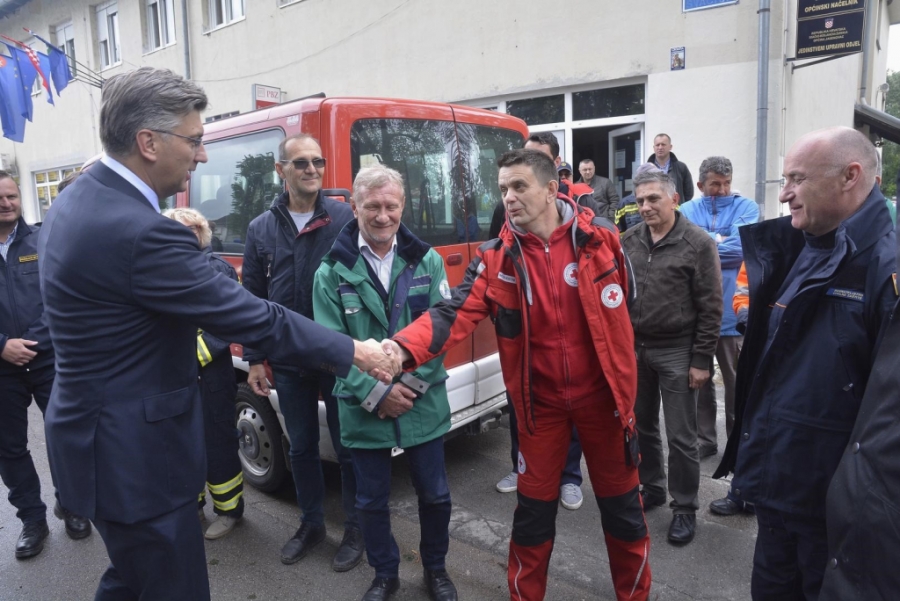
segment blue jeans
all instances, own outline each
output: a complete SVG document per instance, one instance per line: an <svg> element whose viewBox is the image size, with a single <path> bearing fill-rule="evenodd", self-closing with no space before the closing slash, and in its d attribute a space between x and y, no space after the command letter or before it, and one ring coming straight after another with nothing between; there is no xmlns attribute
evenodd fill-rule
<svg viewBox="0 0 900 601"><path fill-rule="evenodd" d="M55 375L54 367L52 365L33 371L24 371L17 375L0 376L0 477L9 491L8 500L17 510L17 517L24 523L40 521L46 519L46 507L41 498L40 480L27 446L28 410L33 397L42 414L46 411Z"/></svg>
<svg viewBox="0 0 900 601"><path fill-rule="evenodd" d="M560 485L573 484L580 487L583 481L580 463L582 455L582 448L575 428L573 426L572 433L572 439L569 445L565 466L561 476ZM508 399L511 446L512 471L518 472L518 456L519 452L518 431L516 414L513 408L511 400L507 394Z"/></svg>
<svg viewBox="0 0 900 601"><path fill-rule="evenodd" d="M368 562L376 570L376 577L397 578L400 559L398 548L391 531L389 502L391 483L391 448L378 449L351 449L358 488L356 506L366 546ZM449 524L451 513L451 500L444 462L443 438L439 437L431 441L405 449L413 484L417 494L420 526L420 554L424 568L430 570L444 569L446 555L449 545Z"/></svg>
<svg viewBox="0 0 900 601"><path fill-rule="evenodd" d="M349 451L342 446L340 438L340 427L337 403L331 392L335 383L334 377L321 374L304 375L294 372L273 369L273 377L290 444L290 462L296 489L298 504L303 513L302 522L320 525L324 525L324 480L319 449L320 434L319 430L318 401L320 391L325 402L327 423L332 442L340 463L342 486L342 503L346 519L344 528L359 527L354 502L356 495L356 480Z"/></svg>

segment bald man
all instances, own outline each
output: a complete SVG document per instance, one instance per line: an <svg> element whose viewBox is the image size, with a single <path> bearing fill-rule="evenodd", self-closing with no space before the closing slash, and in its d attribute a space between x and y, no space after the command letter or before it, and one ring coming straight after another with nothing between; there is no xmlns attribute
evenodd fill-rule
<svg viewBox="0 0 900 601"><path fill-rule="evenodd" d="M744 345L739 361L736 380L736 421L716 478L733 472L732 493L741 501L754 503L759 527L751 583L753 600L792 599L817 600L829 559L826 536L825 495L849 439L871 369L876 337L897 298L892 276L895 270L895 237L885 201L875 181L877 158L875 148L867 138L851 128L831 128L806 134L795 143L784 160L785 185L778 199L790 207L790 216L743 227L740 231L749 282L751 300Z"/></svg>

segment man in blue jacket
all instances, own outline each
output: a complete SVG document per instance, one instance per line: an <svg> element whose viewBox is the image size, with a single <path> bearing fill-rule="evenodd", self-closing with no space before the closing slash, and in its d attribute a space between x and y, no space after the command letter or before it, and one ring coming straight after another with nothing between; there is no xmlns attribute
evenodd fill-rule
<svg viewBox="0 0 900 601"><path fill-rule="evenodd" d="M312 293L314 276L323 258L330 250L340 231L354 217L350 205L324 196L321 191L326 160L316 139L306 133L285 138L280 145L276 171L284 181L286 190L274 201L270 209L253 220L248 229L242 273L244 287L254 295L313 319ZM298 504L303 514L300 527L281 549L281 562L295 564L326 537L323 506L325 489L319 449L318 401L320 392L325 403L327 424L341 467L343 509L346 517L344 537L333 559L333 570L347 572L360 562L364 547L354 504L356 485L350 454L341 444L337 403L332 394L335 376L270 359L274 382L290 443L290 460ZM270 392L263 363L267 354L244 347L244 357L250 364L248 382L256 394L267 397Z"/></svg>
<svg viewBox="0 0 900 601"><path fill-rule="evenodd" d="M53 350L43 312L38 276L37 227L28 226L21 215L21 199L18 185L9 173L0 170L0 290L0 381L0 477L9 491L8 497L11 504L17 508L17 516L24 524L14 552L19 560L40 554L49 531L46 519L46 507L41 498L40 481L27 446L28 408L33 398L43 414L46 410L55 375ZM54 513L65 521L67 535L74 539L86 538L92 532L89 521L66 510L57 500Z"/></svg>
<svg viewBox="0 0 900 601"><path fill-rule="evenodd" d="M720 334L715 354L723 380L725 393L726 431L730 436L734 420L734 384L737 361L744 338L737 329L737 318L732 307L736 278L743 259L743 253L738 228L759 221L758 205L752 200L730 192L733 170L731 161L724 156L711 156L700 164L697 186L702 196L681 204L682 215L706 231L716 243L722 272L724 309ZM718 451L716 428L717 405L715 385L711 377L699 391L697 413L699 454L701 459L716 455Z"/></svg>
<svg viewBox="0 0 900 601"><path fill-rule="evenodd" d="M848 441L865 391L880 330L895 303L895 237L884 199L875 181L877 154L869 139L851 128L837 127L813 132L798 139L783 161L785 182L779 200L790 207L790 216L746 226L740 230L750 290L750 303L744 344L739 360L736 383L736 421L721 464L712 477L719 478L733 472L732 493L738 500L754 504L759 527L750 585L753 600L818 598L828 559L825 514L826 492Z"/></svg>
<svg viewBox="0 0 900 601"><path fill-rule="evenodd" d="M105 80L100 111L100 137L106 154L56 198L39 233L40 281L47 322L56 355L57 374L45 418L48 454L56 476L61 502L74 512L91 519L103 539L111 564L100 581L96 601L130 599L207 601L210 597L203 540L196 503L206 475L202 410L198 381L196 337L198 327L222 339L261 348L276 359L344 377L354 365L367 371L398 368L375 341L357 342L274 304L256 298L223 274L213 271L190 229L159 214L159 200L184 190L198 164L206 162L201 114L208 102L203 89L170 71L143 67Z"/></svg>

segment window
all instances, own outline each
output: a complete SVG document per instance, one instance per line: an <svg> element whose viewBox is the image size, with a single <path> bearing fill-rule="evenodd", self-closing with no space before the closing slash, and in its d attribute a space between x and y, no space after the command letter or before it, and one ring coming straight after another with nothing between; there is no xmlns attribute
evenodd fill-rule
<svg viewBox="0 0 900 601"><path fill-rule="evenodd" d="M281 129L275 129L223 140L204 143L208 157L208 162L199 164L190 181L190 204L206 217L212 230L212 249L216 252L243 254L245 237L250 221L268 208L275 197L283 191L283 185L275 170L275 163L278 146L285 135Z"/></svg>
<svg viewBox="0 0 900 601"><path fill-rule="evenodd" d="M421 239L435 247L487 239L490 220L498 199L496 158L505 151L522 146L523 138L518 132L497 128L445 121L400 119L367 119L355 122L351 129L351 158L353 177L362 168L379 162L400 172L404 176L406 201L403 217L404 224Z"/></svg>
<svg viewBox="0 0 900 601"><path fill-rule="evenodd" d="M97 36L101 70L121 63L119 29L117 7L117 2L110 2L96 7L96 16Z"/></svg>
<svg viewBox="0 0 900 601"><path fill-rule="evenodd" d="M146 0L146 50L151 51L175 43L175 25L174 0Z"/></svg>
<svg viewBox="0 0 900 601"><path fill-rule="evenodd" d="M613 117L639 115L644 114L644 84L633 85L577 92L572 93L572 112L573 120L578 121Z"/></svg>
<svg viewBox="0 0 900 601"><path fill-rule="evenodd" d="M72 166L63 168L37 172L32 173L37 197L40 209L41 220L42 222L52 202L58 196L58 186L63 179L80 168L76 166Z"/></svg>
<svg viewBox="0 0 900 601"><path fill-rule="evenodd" d="M545 97L507 101L506 106L507 113L523 120L529 125L565 122L565 109L564 94Z"/></svg>
<svg viewBox="0 0 900 601"><path fill-rule="evenodd" d="M70 22L55 27L53 32L56 46L62 50L68 57L70 71L73 77L77 74L76 54L75 50L74 31L73 24Z"/></svg>
<svg viewBox="0 0 900 601"><path fill-rule="evenodd" d="M244 0L209 0L209 27L210 29L224 25L240 19L245 16Z"/></svg>

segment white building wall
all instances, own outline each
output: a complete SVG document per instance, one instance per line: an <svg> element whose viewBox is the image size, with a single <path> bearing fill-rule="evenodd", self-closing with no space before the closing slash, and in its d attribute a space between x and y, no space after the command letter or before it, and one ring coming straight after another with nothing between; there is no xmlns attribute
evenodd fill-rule
<svg viewBox="0 0 900 601"><path fill-rule="evenodd" d="M561 2L506 0L415 0L357 0L299 1L279 8L277 0L245 0L246 17L209 32L207 0L187 0L192 76L210 95L209 115L251 110L251 84L281 87L284 101L316 93L403 97L477 104L492 98L539 96L556 91L646 80L645 153L655 132L671 133L675 152L696 173L701 159L715 153L730 157L735 165L735 186L746 196L755 196L757 1L682 14L680 2L652 0L568 0ZM826 125L853 124L852 103L858 83L859 55L791 72L782 59L793 51L795 2L773 2L770 56L768 179L777 179L786 147L802 133ZM36 97L35 119L28 126L24 145L0 139L0 152L14 156L21 177L26 218L33 222L38 214L31 177L34 171L77 164L98 152L99 90L73 81L53 108ZM79 60L98 70L94 8L97 0L34 0L0 24L0 33L23 40L25 25L47 38L53 25L73 20ZM119 0L119 16L123 64L101 72L104 77L147 64L185 73L181 0L175 0L176 44L145 54L144 0ZM872 62L874 88L883 81L888 21L886 0L880 0L878 32L882 47ZM670 48L686 47L686 70L669 71ZM777 208L777 184L767 187L770 217Z"/></svg>

